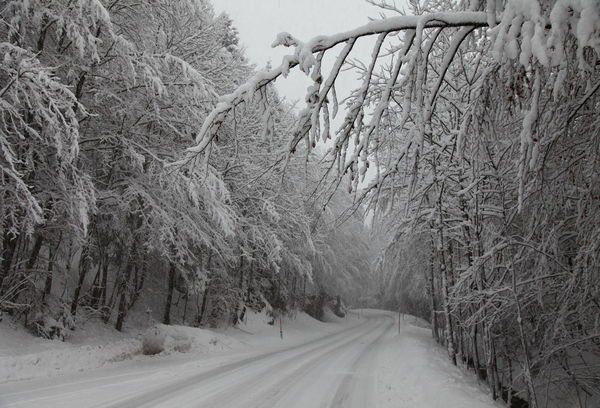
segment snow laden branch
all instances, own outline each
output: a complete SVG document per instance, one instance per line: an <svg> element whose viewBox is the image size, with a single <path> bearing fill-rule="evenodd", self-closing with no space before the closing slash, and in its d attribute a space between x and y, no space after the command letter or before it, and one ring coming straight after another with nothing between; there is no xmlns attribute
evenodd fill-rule
<svg viewBox="0 0 600 408"><path fill-rule="evenodd" d="M398 171L400 163L407 160L412 172L409 187L412 195L426 145L431 143L431 123L440 117L437 112L441 89L454 86L447 80L448 70L466 45L479 56L470 61L476 68L467 82L474 89L485 89L485 82L497 66L519 65L528 74L515 79L521 87L541 81L547 82L555 99L566 91L564 84L568 69L564 41L574 40L577 48L576 68L589 77L595 63L586 49L598 51L598 36L599 6L594 2L566 0L549 5L536 0L509 0L504 4L493 0L470 2L468 11L413 10L420 15L404 15L376 20L355 29L328 36L318 36L305 42L287 33L279 34L272 46L292 47L293 53L285 57L277 68L260 72L232 93L225 95L207 117L196 137L195 145L187 150L186 162L196 155L207 151L223 124L237 105L265 96L262 89L296 67L314 81L307 91L305 108L301 111L288 145L289 154L294 153L301 140L306 140L306 151L310 152L320 141L330 147L323 161L329 164L327 174L335 174L336 188L347 175L348 191L357 192L361 188L360 200L374 191L379 192L383 183ZM332 132L331 125L339 110L335 84L344 66L348 65L352 50L360 38L377 35L369 66L354 66L360 73L362 83L346 100L345 118L338 130ZM520 198L524 199L530 174L537 168L540 146L536 117L539 113L535 97L528 102L530 110L521 120ZM473 101L465 112L461 112L460 124L447 127L447 132L458 135L457 154L460 158L465 139L475 126L473 111L477 104ZM388 139L398 132L404 133L402 146L381 163L381 154L392 142ZM343 46L328 74L322 72L322 63L336 46ZM433 66L429 61L432 54L442 62ZM370 167L378 176L366 179ZM485 65L488 73L477 72ZM387 62L391 66L378 72ZM463 72L473 69L462 65ZM400 120L390 120L395 115L399 115ZM389 46L390 52L381 51Z"/></svg>
<svg viewBox="0 0 600 408"><path fill-rule="evenodd" d="M340 44L347 44L350 48L359 38L374 35L383 35L382 40L391 33L400 31L441 27L482 27L487 25L487 16L485 12L450 12L446 13L433 13L421 16L400 16L373 21L356 29L329 36L318 36L307 42L302 42L288 33L280 33L272 46L294 47L294 54L286 56L279 67L272 70L259 72L245 84L240 87L230 94L223 96L213 111L209 114L196 138L196 145L188 149L189 153L196 154L205 151L217 134L220 127L233 108L244 101L248 102L253 99L256 92L281 76L287 76L290 70L298 66L305 73L311 76L317 85L308 92L317 95L322 81L318 59L315 54L323 53ZM334 81L350 50L341 52L342 58L337 61L331 74ZM328 82L318 99L323 102L314 104L321 108L326 97L332 89L332 84ZM293 150L301 138L297 134L289 147ZM310 121L314 123L316 118L313 114ZM312 95L307 95L308 102ZM305 119L300 123L306 123Z"/></svg>

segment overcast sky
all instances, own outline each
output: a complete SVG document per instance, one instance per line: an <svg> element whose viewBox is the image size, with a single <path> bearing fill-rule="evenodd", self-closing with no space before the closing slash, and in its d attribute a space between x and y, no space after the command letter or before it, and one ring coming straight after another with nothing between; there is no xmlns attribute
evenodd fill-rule
<svg viewBox="0 0 600 408"><path fill-rule="evenodd" d="M332 34L342 31L346 31L369 22L369 17L378 18L382 10L361 0L212 0L217 13L224 11L230 15L239 31L242 44L246 49L248 58L260 68L264 67L269 60L275 66L279 65L283 56L292 51L281 47L274 49L270 47L278 33L285 31L304 41L321 34ZM302 107L305 92L309 82L302 74L296 73L285 79L279 79L276 84L280 92L290 100L300 100ZM358 43L352 55L366 61L371 54L372 41L368 39ZM338 83L338 92L341 97L355 85L351 77L343 78L342 86L349 89L341 89Z"/></svg>

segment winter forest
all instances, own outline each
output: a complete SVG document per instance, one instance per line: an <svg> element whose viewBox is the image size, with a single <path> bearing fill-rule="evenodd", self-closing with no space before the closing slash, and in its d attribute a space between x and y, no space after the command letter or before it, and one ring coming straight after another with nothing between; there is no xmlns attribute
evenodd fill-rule
<svg viewBox="0 0 600 408"><path fill-rule="evenodd" d="M288 56L264 69L249 62L233 20L225 13L217 13L209 0L0 0L0 314L36 337L65 341L91 319L122 333L149 322L219 330L241 324L250 313L266 313L274 326L302 311L319 320L331 312L341 318L360 308L382 309L413 316L424 322L451 364L458 366L502 406L594 408L600 403L600 1L592 0L369 0L382 16L331 36L316 32L312 39L281 32L272 47L287 48ZM305 99L296 103L281 96L275 86L297 70L310 80ZM370 59L356 59L352 50L363 41L372 47ZM341 90L340 75L352 75L357 87Z"/></svg>

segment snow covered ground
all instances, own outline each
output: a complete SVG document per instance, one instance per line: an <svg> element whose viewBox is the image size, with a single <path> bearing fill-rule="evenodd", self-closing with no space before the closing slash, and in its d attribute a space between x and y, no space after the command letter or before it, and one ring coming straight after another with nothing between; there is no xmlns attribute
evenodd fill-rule
<svg viewBox="0 0 600 408"><path fill-rule="evenodd" d="M507 407L503 404L494 403L472 374L467 374L459 368L452 365L447 356L445 349L441 348L432 338L430 329L419 327L412 316L405 316L401 321L400 334L387 339L382 346L379 363L377 367L377 394L379 395L377 407L386 408L422 407L427 408L491 408Z"/></svg>
<svg viewBox="0 0 600 408"><path fill-rule="evenodd" d="M144 328L122 333L98 321L90 321L83 323L72 333L67 342L55 340L46 340L33 336L20 326L9 323L6 319L0 323L0 383L39 378L45 378L92 370L124 361L141 361L149 358L142 355ZM225 351L244 348L244 344L231 337L208 330L179 326L162 326L161 329L169 334L162 357L172 354L179 349L196 354Z"/></svg>
<svg viewBox="0 0 600 408"><path fill-rule="evenodd" d="M489 397L477 383L448 362L443 351L430 338L429 330L411 325L412 318L403 321L399 336L396 315L380 311L359 311L344 319L330 318L328 323L319 322L303 314L282 321L284 339L280 338L279 325L269 326L265 315L253 314L239 327L216 332L199 329L169 328L180 339L193 338L190 349L183 353L169 349L156 356L141 355L141 338L120 339L104 344L74 346L28 339L20 332L8 332L6 326L0 326L0 340L9 339L0 350L0 407L226 407L350 407L492 408L501 406L490 401ZM131 353L125 358L114 358L115 350L123 349Z"/></svg>

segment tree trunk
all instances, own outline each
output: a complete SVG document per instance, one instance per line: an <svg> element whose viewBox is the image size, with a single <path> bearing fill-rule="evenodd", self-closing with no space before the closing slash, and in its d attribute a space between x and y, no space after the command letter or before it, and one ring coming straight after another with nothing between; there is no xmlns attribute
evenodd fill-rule
<svg viewBox="0 0 600 408"><path fill-rule="evenodd" d="M9 232L5 232L4 235L3 242L2 259L0 275L0 287L4 279L9 276L12 263L18 240L16 236L12 236Z"/></svg>
<svg viewBox="0 0 600 408"><path fill-rule="evenodd" d="M239 281L238 286L241 291L243 287L244 269L244 259L242 255L240 258L240 264Z"/></svg>
<svg viewBox="0 0 600 408"><path fill-rule="evenodd" d="M456 357L456 352L453 339L454 336L449 304L449 288L448 271L445 256L445 239L443 229L444 224L442 203L443 191L443 185L438 198L439 225L438 229L439 233L440 247L439 253L440 257L440 273L442 280L442 286L443 308L445 320L445 333L446 345L450 359L455 366L457 364Z"/></svg>
<svg viewBox="0 0 600 408"><path fill-rule="evenodd" d="M208 297L210 292L210 279L206 284L206 285L203 296L201 308L198 318L198 325L201 326L206 310ZM207 271L210 271L211 263L212 252L209 250L207 258L207 262L206 267Z"/></svg>
<svg viewBox="0 0 600 408"><path fill-rule="evenodd" d="M210 285L210 283L207 283L207 284L204 291L202 303L200 313L198 317L198 324L201 325L206 311L207 302L209 293Z"/></svg>
<svg viewBox="0 0 600 408"><path fill-rule="evenodd" d="M125 272L125 274L121 282L120 289L120 297L118 311L117 320L115 326L116 330L121 331L128 311L128 301L127 303L128 285L133 265L133 260L129 259Z"/></svg>
<svg viewBox="0 0 600 408"><path fill-rule="evenodd" d="M89 247L86 243L86 245L82 251L80 260L79 265L79 276L78 283L75 289L71 305L71 313L74 317L77 311L78 303L82 287L86 277L88 269L88 261Z"/></svg>
<svg viewBox="0 0 600 408"><path fill-rule="evenodd" d="M146 278L147 270L145 259L141 261L141 274L138 276L139 266L137 263L135 266L135 275L134 282L135 286L133 295L129 304L129 308L132 308L138 300L144 286L145 278Z"/></svg>
<svg viewBox="0 0 600 408"><path fill-rule="evenodd" d="M43 296L43 298L51 293L53 279L53 275L54 261L52 248L49 248L49 255L48 262L47 273L45 281Z"/></svg>
<svg viewBox="0 0 600 408"><path fill-rule="evenodd" d="M246 281L247 281L246 296L246 303L247 305L250 301L250 297L253 284L254 267L252 262L250 262L250 267L248 275Z"/></svg>
<svg viewBox="0 0 600 408"><path fill-rule="evenodd" d="M479 325L475 324L472 329L471 337L473 352L473 368L478 378L482 380L481 373L479 369L481 365L478 344L478 326Z"/></svg>
<svg viewBox="0 0 600 408"><path fill-rule="evenodd" d="M184 307L182 320L182 324L185 325L186 325L186 319L188 304L189 299L189 295L186 293L184 296Z"/></svg>
<svg viewBox="0 0 600 408"><path fill-rule="evenodd" d="M90 306L95 309L98 309L100 304L100 294L101 290L100 286L102 269L103 268L102 261L101 257L97 269L96 274L94 277L91 290L91 297Z"/></svg>
<svg viewBox="0 0 600 408"><path fill-rule="evenodd" d="M107 286L108 274L108 270L109 262L107 256L103 263L103 267L101 280L100 293L100 305L104 308L106 305Z"/></svg>
<svg viewBox="0 0 600 408"><path fill-rule="evenodd" d="M26 269L29 270L33 269L37 261L43 242L43 238L41 234L37 234L34 245L28 261L26 265Z"/></svg>
<svg viewBox="0 0 600 408"><path fill-rule="evenodd" d="M514 262L513 261L511 267L512 273L512 290L517 312L516 320L519 330L520 340L524 355L524 376L527 387L530 407L533 408L537 408L537 399L531 371L531 358L523 324L522 312L519 297L518 299L516 276Z"/></svg>
<svg viewBox="0 0 600 408"><path fill-rule="evenodd" d="M434 245L432 241L432 246L430 266L430 274L429 279L430 291L431 313L431 320L433 337L437 343L439 342L438 329L436 307L435 294L434 271Z"/></svg>
<svg viewBox="0 0 600 408"><path fill-rule="evenodd" d="M170 263L169 267L167 297L164 312L163 320L163 324L170 325L171 323L170 317L172 301L175 283L176 271L175 265L172 263Z"/></svg>

